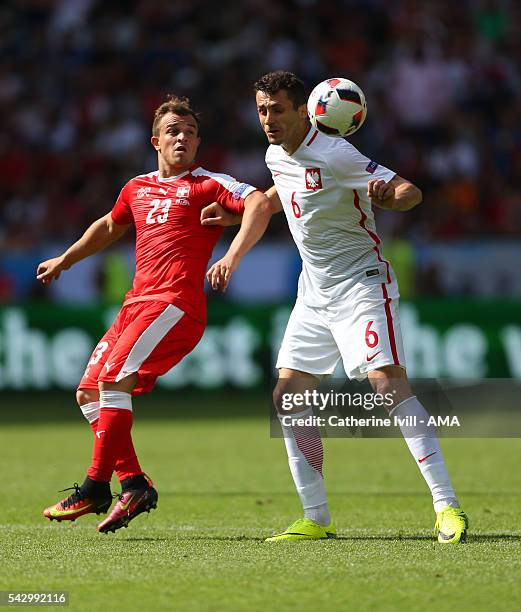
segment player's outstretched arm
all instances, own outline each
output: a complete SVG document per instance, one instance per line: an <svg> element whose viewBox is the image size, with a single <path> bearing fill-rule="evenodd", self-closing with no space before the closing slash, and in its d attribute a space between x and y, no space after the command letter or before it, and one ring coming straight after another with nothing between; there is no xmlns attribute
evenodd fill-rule
<svg viewBox="0 0 521 612"><path fill-rule="evenodd" d="M245 209L242 218L241 227L223 258L212 265L207 274L208 281L214 290L225 291L229 283L231 276L238 266L243 255L249 251L265 232L272 214L272 208L269 200L262 192L256 191L245 197Z"/></svg>
<svg viewBox="0 0 521 612"><path fill-rule="evenodd" d="M62 271L66 270L79 261L91 255L100 251L118 239L125 233L129 226L127 225L119 225L114 222L110 212L108 214L94 222L85 232L81 238L67 249L62 255L45 261L39 264L37 270L37 279L46 284L58 279Z"/></svg>
<svg viewBox="0 0 521 612"><path fill-rule="evenodd" d="M225 209L222 205L217 202L213 202L202 209L201 214L201 225L206 226L210 226L214 225L227 227L240 224L244 216L240 215L235 215ZM265 195L269 198L272 214L279 213L282 209L282 205L274 185L265 192Z"/></svg>
<svg viewBox="0 0 521 612"><path fill-rule="evenodd" d="M370 197L373 204L381 208L399 211L407 211L419 204L422 200L422 191L412 183L397 175L387 183L382 180L370 180L368 183L368 197Z"/></svg>

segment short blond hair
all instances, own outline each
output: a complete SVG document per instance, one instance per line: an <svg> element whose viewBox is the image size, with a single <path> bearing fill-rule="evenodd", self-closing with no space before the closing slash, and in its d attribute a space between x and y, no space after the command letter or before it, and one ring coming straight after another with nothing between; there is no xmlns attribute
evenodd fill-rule
<svg viewBox="0 0 521 612"><path fill-rule="evenodd" d="M174 94L170 94L165 101L156 109L152 126L152 135L157 137L159 134L159 124L164 116L169 113L173 113L182 116L192 116L196 121L198 130L199 132L199 118L196 112L190 107L190 100L186 97L179 97Z"/></svg>

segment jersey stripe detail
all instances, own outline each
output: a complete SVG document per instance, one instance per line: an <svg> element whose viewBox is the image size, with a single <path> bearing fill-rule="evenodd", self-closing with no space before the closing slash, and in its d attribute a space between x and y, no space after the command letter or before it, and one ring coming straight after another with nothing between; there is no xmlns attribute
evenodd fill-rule
<svg viewBox="0 0 521 612"><path fill-rule="evenodd" d="M180 320L184 316L184 312L170 303L165 309L142 333L132 348L122 368L116 377L115 382L118 382L130 374L137 372L143 363L150 355L157 346L169 332Z"/></svg>
<svg viewBox="0 0 521 612"><path fill-rule="evenodd" d="M360 206L360 199L356 189L354 189L354 205L360 213L361 217L359 224L369 235L378 247L380 245L381 241L377 234L373 232L366 227L365 222L367 220L367 216Z"/></svg>
<svg viewBox="0 0 521 612"><path fill-rule="evenodd" d="M394 365L400 365L399 359L398 357L396 344L393 323L392 314L390 309L390 305L391 299L388 295L386 285L387 284L383 283L381 285L383 296L385 301L384 306L386 316L388 332L389 341L393 358Z"/></svg>
<svg viewBox="0 0 521 612"><path fill-rule="evenodd" d="M244 185L246 183L240 183L233 177L229 175L221 173L215 173L207 170L201 167L199 167L191 172L193 176L205 176L214 180L217 182L231 193L240 185ZM257 189L250 185L241 193L241 198L244 199L251 193Z"/></svg>
<svg viewBox="0 0 521 612"><path fill-rule="evenodd" d="M378 235L370 230L366 227L365 222L367 220L367 216L360 206L360 201L359 196L356 190L352 190L354 191L354 205L360 213L361 217L359 224L368 234L375 243L374 249L377 255L378 261L386 265L387 277L387 282L390 283L391 281L389 263L387 260L382 259L381 254L379 248L381 241Z"/></svg>
<svg viewBox="0 0 521 612"><path fill-rule="evenodd" d="M375 246L374 249L377 255L377 257L378 261L385 264L386 266L387 282L390 283L391 281L390 272L389 261L387 260L383 260L380 253L378 246Z"/></svg>
<svg viewBox="0 0 521 612"><path fill-rule="evenodd" d="M384 306L386 317L389 341L393 358L394 365L400 365L397 350L394 331L392 315L390 308L390 302L392 301L388 294L387 290L386 283L382 283L381 285L384 302ZM386 265L387 277L387 282L391 283L389 263L387 260L382 259L379 248L381 241L377 235L366 227L365 222L367 220L367 216L361 208L359 197L357 190L353 190L354 194L354 205L360 213L361 216L359 224L368 234L375 243L374 249L376 253L378 260Z"/></svg>
<svg viewBox="0 0 521 612"><path fill-rule="evenodd" d="M319 133L316 129L314 133L306 144L306 146L311 146L311 145L314 141Z"/></svg>

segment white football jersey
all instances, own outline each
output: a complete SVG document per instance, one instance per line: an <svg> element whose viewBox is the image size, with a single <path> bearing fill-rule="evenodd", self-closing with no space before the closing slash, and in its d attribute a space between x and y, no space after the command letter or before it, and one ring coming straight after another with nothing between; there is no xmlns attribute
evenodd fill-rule
<svg viewBox="0 0 521 612"><path fill-rule="evenodd" d="M370 200L367 196L367 182L372 179L392 180L396 173L367 158L345 140L323 135L312 128L299 148L289 156L281 146L271 145L267 148L266 161L285 212L290 230L304 264L299 281L299 296L310 306L322 307L341 298L359 282L391 282L391 268L382 256Z"/></svg>

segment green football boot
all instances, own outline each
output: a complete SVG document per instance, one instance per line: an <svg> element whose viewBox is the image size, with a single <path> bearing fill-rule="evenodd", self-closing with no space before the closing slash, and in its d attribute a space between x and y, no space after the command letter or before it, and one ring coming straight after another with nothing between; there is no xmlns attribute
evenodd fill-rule
<svg viewBox="0 0 521 612"><path fill-rule="evenodd" d="M448 506L436 513L436 521L435 528L438 532L438 542L444 544L453 544L462 543L466 541L468 525L469 524L468 517L461 508L455 508Z"/></svg>
<svg viewBox="0 0 521 612"><path fill-rule="evenodd" d="M304 540L322 540L333 539L337 537L336 529L333 523L325 527L307 518L300 518L293 523L283 532L267 538L265 542L291 541Z"/></svg>

